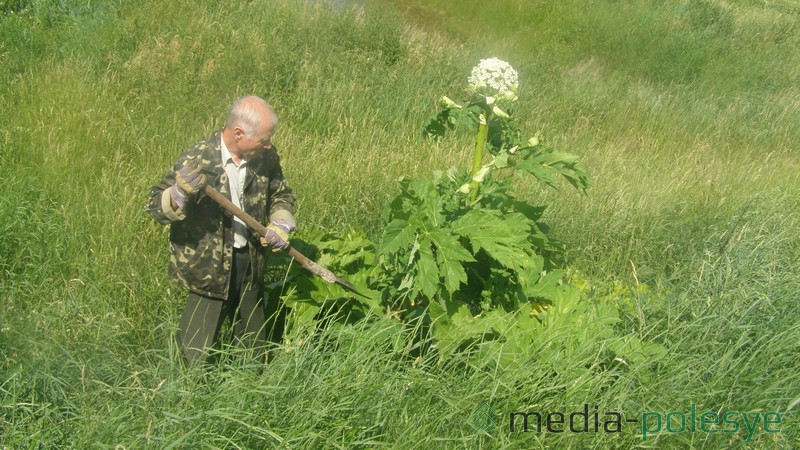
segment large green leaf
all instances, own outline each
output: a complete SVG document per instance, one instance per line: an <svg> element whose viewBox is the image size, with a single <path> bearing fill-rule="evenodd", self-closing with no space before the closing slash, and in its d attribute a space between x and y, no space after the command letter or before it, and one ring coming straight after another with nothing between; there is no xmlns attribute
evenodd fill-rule
<svg viewBox="0 0 800 450"><path fill-rule="evenodd" d="M414 268L416 285L414 287L414 294L421 292L426 298L434 298L439 289L440 272L436 263L430 239L423 236L420 240L420 246L418 251L419 257Z"/></svg>
<svg viewBox="0 0 800 450"><path fill-rule="evenodd" d="M549 301L554 301L558 296L560 292L559 288L564 274L562 270L555 270L547 273L533 284L531 284L525 289L525 293L528 297L533 298L545 299Z"/></svg>
<svg viewBox="0 0 800 450"><path fill-rule="evenodd" d="M517 272L523 272L534 263L535 254L532 246L527 238L531 228L531 222L523 215L519 213L514 213L501 217L497 211L484 208L471 210L452 223L455 232L469 240L475 253L482 249L501 264Z"/></svg>
<svg viewBox="0 0 800 450"><path fill-rule="evenodd" d="M436 247L436 257L441 275L444 279L444 284L446 291L452 294L457 291L462 283L467 282L467 275L463 266L464 262L474 261L472 255L463 247L458 238L447 231L443 229L434 229L429 234L431 241Z"/></svg>
<svg viewBox="0 0 800 450"><path fill-rule="evenodd" d="M410 221L418 220L420 225L428 229L439 227L444 223L443 208L443 200L432 181L426 178L420 178L409 183L409 190L414 196Z"/></svg>
<svg viewBox="0 0 800 450"><path fill-rule="evenodd" d="M589 175L580 165L578 156L567 152L558 152L537 147L528 147L519 152L521 158L517 160L512 160L514 166L518 169L527 172L551 187L557 188L557 182L558 176L562 176L582 193L589 187Z"/></svg>
<svg viewBox="0 0 800 450"><path fill-rule="evenodd" d="M558 168L545 165L538 158L534 158L516 162L515 166L520 169L534 176L541 181L550 186L556 188L557 186L557 178L560 173Z"/></svg>
<svg viewBox="0 0 800 450"><path fill-rule="evenodd" d="M413 244L415 237L416 227L410 225L406 220L400 219L396 219L389 223L386 227L383 238L380 245L379 252L383 254L394 253Z"/></svg>

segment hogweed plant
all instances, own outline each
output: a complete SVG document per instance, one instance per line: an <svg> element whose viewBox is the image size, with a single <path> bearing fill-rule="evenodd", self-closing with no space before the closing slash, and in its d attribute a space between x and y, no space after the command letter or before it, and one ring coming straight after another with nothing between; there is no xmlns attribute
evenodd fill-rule
<svg viewBox="0 0 800 450"><path fill-rule="evenodd" d="M432 325L432 332L439 342L460 345L471 339L482 339L489 335L503 336L505 315L540 317L547 305L553 303L563 290L563 272L555 264L561 246L548 236L548 227L540 221L545 207L531 205L512 195L512 177L498 176L500 171L509 171L532 176L555 188L560 175L582 193L589 187L589 177L574 154L554 151L543 144L538 135L524 140L508 108L517 100L518 74L509 63L493 58L481 61L471 72L466 89L467 101L461 104L446 96L440 99L441 111L424 124L427 137L438 139L449 131L464 127L475 134L475 145L469 170L454 168L434 173L432 177L401 181L401 193L384 210L385 232L377 250L382 271L387 277L382 290L390 308L402 317L426 317Z"/></svg>
<svg viewBox="0 0 800 450"><path fill-rule="evenodd" d="M448 97L441 97L441 111L425 123L425 135L436 140L449 131L464 127L475 134L475 149L468 169L455 167L413 180L400 179L400 193L383 210L385 229L379 244L354 235L345 240L327 234L313 243L322 264L349 279L370 298L355 298L336 287L305 277L286 298L293 310L295 327L308 326L312 317L319 316L326 305L348 319L377 315L423 325L435 341L440 357L465 349L494 359L499 350L505 358L524 354L543 332L570 324L581 327L584 336L610 334L607 328L616 314L613 308L594 309L600 321L570 315L587 308L580 305L581 290L564 282L564 269L557 264L561 246L549 237L548 228L541 220L545 207L532 205L513 196L512 177L499 175L503 171L536 178L548 186L557 187L561 176L582 194L589 186L589 177L574 154L556 151L546 146L537 135L524 139L508 108L517 100L518 74L509 63L493 58L480 61L468 78L466 103L460 104ZM571 344L572 352L584 347Z"/></svg>

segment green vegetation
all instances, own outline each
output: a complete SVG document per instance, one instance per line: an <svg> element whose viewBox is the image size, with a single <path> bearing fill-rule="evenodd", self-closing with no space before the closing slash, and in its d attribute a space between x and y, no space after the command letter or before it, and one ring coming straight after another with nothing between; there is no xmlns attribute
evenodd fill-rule
<svg viewBox="0 0 800 450"><path fill-rule="evenodd" d="M21 448L627 448L643 444L638 426L630 425L620 433L508 433L508 412L578 411L586 404L634 418L646 411L716 411L781 412L781 433L685 433L649 435L646 444L664 448L790 448L800 446L800 376L796 362L800 349L800 166L800 7L788 0L578 1L405 1L350 9L303 1L248 2L154 1L0 0L0 279L0 447ZM343 256L367 257L384 234L383 209L401 192L400 176L413 180L470 160L475 135L455 132L436 142L424 139L422 125L437 109L438 96L462 90L471 66L492 55L510 62L520 74L519 98L512 111L519 128L540 134L553 148L577 154L593 179L587 196L579 196L561 179L557 191L525 178L512 178L514 196L532 205L547 205L542 217L564 249L564 273L574 295L557 296L529 349L512 360L475 364L468 351L440 360L422 322L399 322L383 311L368 321L337 321L340 310L308 309L317 321L290 320L290 340L276 349L269 367L259 376L238 348L222 348L218 365L210 370L181 369L173 337L185 295L165 277L167 233L142 211L148 190L180 152L220 126L230 101L243 94L260 94L274 105L283 123L275 141L300 202L298 243L350 278L364 277ZM494 433L473 428L471 414L485 401L498 413ZM274 278L291 277L285 288L314 289L293 270L288 276L279 269ZM638 357L608 358L631 349L637 341ZM340 290L314 292L335 299ZM349 245L330 237L350 234Z"/></svg>

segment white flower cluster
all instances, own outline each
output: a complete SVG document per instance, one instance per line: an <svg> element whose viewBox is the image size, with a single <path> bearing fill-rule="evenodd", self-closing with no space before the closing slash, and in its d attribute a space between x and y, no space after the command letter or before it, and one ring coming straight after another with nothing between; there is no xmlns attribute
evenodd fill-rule
<svg viewBox="0 0 800 450"><path fill-rule="evenodd" d="M490 104L494 102L495 98L501 100L515 101L517 97L516 93L518 88L518 75L515 69L508 63L496 58L482 59L479 64L473 68L470 76L468 80L470 89L480 95L486 96Z"/></svg>

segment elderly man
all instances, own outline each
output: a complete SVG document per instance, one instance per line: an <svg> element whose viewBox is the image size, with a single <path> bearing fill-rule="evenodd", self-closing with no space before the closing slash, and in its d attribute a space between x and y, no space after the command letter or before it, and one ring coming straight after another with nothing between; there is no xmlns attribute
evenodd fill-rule
<svg viewBox="0 0 800 450"><path fill-rule="evenodd" d="M191 365L207 360L208 350L217 341L220 328L227 317L232 319L235 339L253 350L257 361L264 362L265 326L263 268L268 248L283 249L288 248L288 235L295 230L294 212L295 198L283 175L279 156L271 141L278 124L277 117L268 103L259 97L249 96L238 99L229 111L224 128L213 133L210 137L185 151L178 159L170 173L151 189L147 210L159 223L170 224L170 246L169 273L172 278L190 291L180 322L178 336L185 360ZM235 217L227 213L216 203L202 193L206 183L213 187L260 222L267 224L268 234L261 239Z"/></svg>

